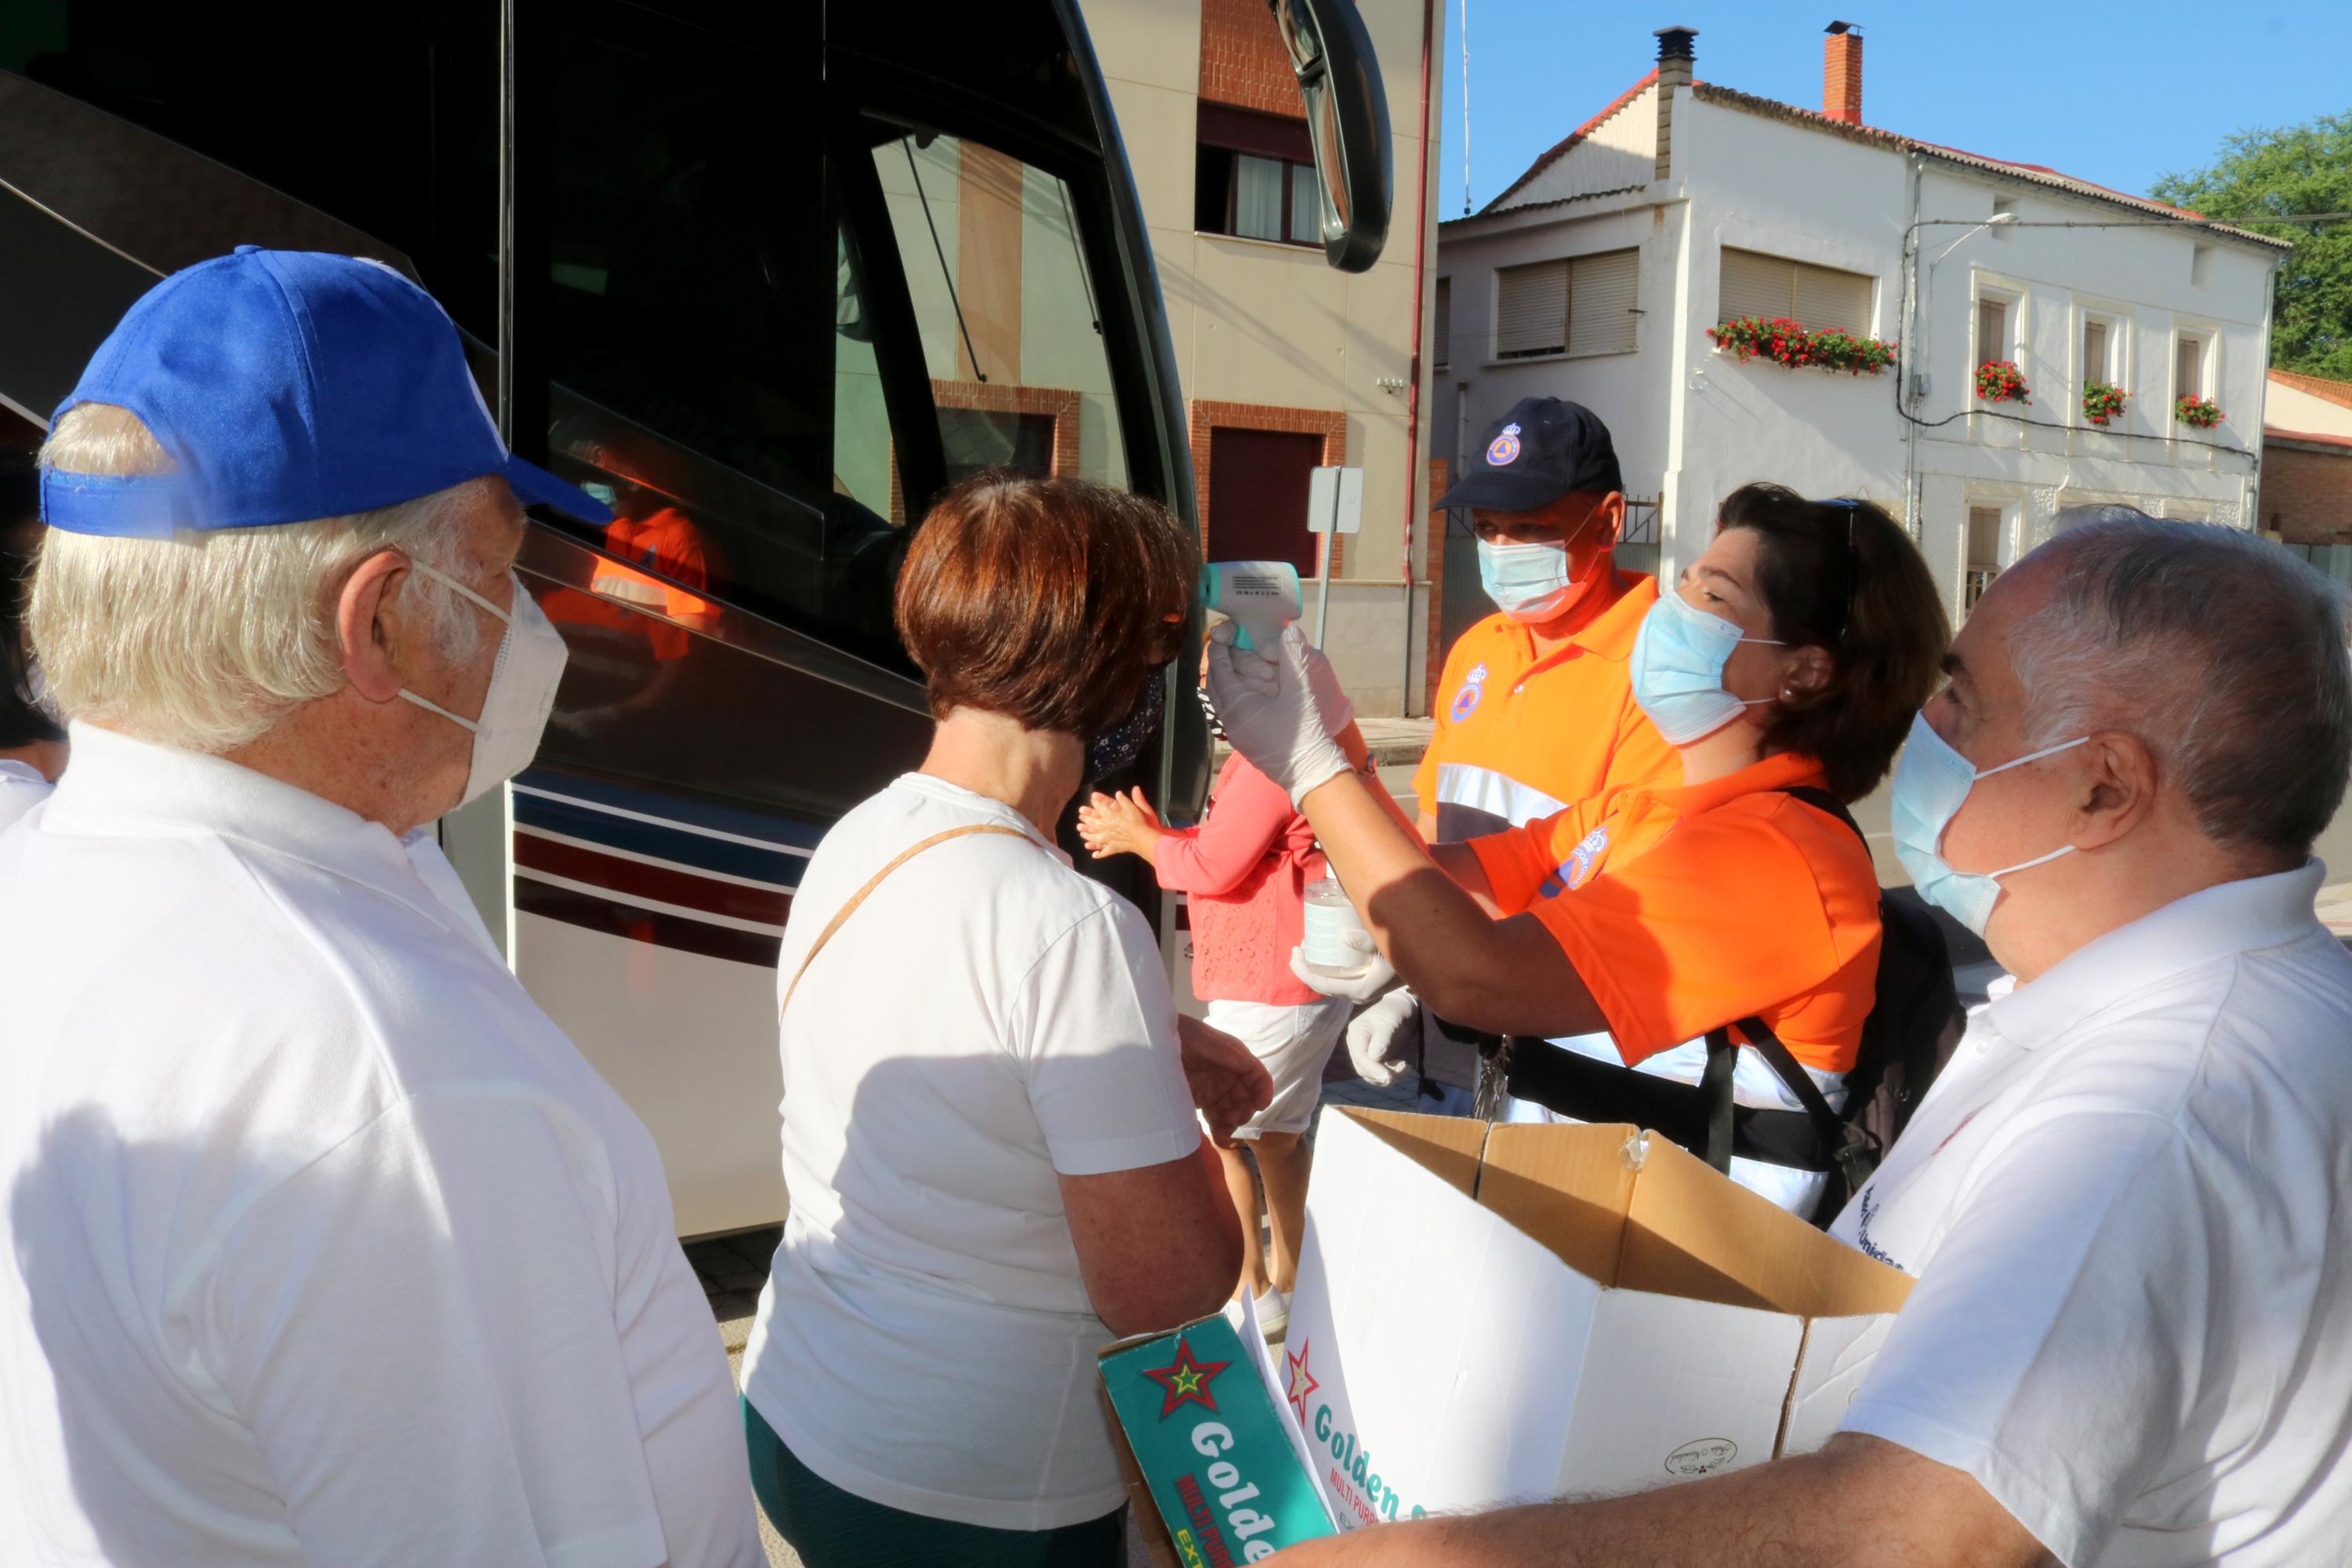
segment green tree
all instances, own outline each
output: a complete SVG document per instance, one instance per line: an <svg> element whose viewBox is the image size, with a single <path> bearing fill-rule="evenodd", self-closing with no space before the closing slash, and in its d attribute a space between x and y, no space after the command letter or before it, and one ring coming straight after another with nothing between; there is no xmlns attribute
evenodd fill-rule
<svg viewBox="0 0 2352 1568"><path fill-rule="evenodd" d="M2167 174L2151 191L2154 198L2294 242L2277 273L2271 357L2276 368L2341 379L2352 379L2352 223L2282 224L2261 221L2266 216L2352 212L2352 113L2320 117L2304 125L2238 133L2227 138L2216 163L2200 172Z"/></svg>

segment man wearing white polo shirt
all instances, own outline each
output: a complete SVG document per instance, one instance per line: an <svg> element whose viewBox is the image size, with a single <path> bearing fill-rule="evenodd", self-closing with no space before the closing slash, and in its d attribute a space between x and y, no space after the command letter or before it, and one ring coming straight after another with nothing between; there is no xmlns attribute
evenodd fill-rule
<svg viewBox="0 0 2352 1568"><path fill-rule="evenodd" d="M425 292L389 268L348 258L244 248L157 283L97 352L42 448L43 548L30 619L47 678L72 721L73 763L48 800L0 840L0 1563L56 1567L288 1568L365 1563L554 1568L756 1568L762 1563L730 1376L701 1292L678 1249L659 1158L647 1131L521 989L417 827L504 783L532 756L566 659L564 647L512 570L530 500L604 521L587 495L507 453L473 386L456 330Z"/></svg>
<svg viewBox="0 0 2352 1568"><path fill-rule="evenodd" d="M1980 933L2016 981L1972 1016L1967 1037L1885 1163L1836 1223L1835 1233L1919 1280L1869 1363L1840 1433L1819 1453L1608 1502L1546 1505L1352 1533L1280 1560L1447 1568L1718 1563L2279 1567L2346 1561L2352 1521L2352 959L2313 915L2324 868L2308 856L2352 773L2352 676L2342 595L2285 552L2236 530L2154 521L2119 507L2081 516L1990 588L1950 649L1950 685L1922 714L1893 783L1895 841L1922 894Z"/></svg>

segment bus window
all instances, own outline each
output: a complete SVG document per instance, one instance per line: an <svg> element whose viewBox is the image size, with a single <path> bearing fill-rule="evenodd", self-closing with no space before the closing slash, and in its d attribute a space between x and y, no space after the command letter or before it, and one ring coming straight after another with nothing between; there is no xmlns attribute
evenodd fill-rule
<svg viewBox="0 0 2352 1568"><path fill-rule="evenodd" d="M1068 189L1059 177L975 141L877 122L872 164L885 197L891 233L914 310L950 480L994 466L1038 474L1075 475L1125 489L1129 476L1108 358Z"/></svg>
<svg viewBox="0 0 2352 1568"><path fill-rule="evenodd" d="M565 29L555 40L556 119L548 216L549 456L565 476L614 492L617 521L590 541L629 563L597 574L593 594L696 626L706 595L901 668L887 603L904 539L893 523L889 434L872 322L853 246L834 220L822 87L771 58L740 58L651 16L594 7L598 26ZM657 664L684 652L678 635L622 614L614 631L636 627ZM568 601L561 608L586 626L597 613Z"/></svg>

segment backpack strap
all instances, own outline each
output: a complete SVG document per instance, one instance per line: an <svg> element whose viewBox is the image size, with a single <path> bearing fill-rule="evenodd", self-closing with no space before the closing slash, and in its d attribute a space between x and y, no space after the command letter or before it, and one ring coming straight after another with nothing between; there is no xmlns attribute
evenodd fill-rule
<svg viewBox="0 0 2352 1568"><path fill-rule="evenodd" d="M908 861L934 847L952 839L977 835L998 835L1027 839L1029 836L1009 826L984 824L964 826L936 834L902 851L877 872L837 910L812 943L788 985L780 1008L780 1016L787 1010L799 984L814 959L846 921L887 878Z"/></svg>

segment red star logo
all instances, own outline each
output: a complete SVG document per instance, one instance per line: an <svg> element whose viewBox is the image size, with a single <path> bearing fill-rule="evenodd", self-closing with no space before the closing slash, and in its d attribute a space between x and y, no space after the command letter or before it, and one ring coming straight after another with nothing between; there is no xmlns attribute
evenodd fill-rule
<svg viewBox="0 0 2352 1568"><path fill-rule="evenodd" d="M1297 1353L1292 1354L1286 1350L1287 1382L1286 1396L1297 1411L1302 1425L1307 1420L1304 1406L1307 1400L1320 1384L1308 1369L1309 1342L1302 1341Z"/></svg>
<svg viewBox="0 0 2352 1568"><path fill-rule="evenodd" d="M1180 1337L1178 1356L1171 1365L1160 1369L1144 1369L1144 1375L1160 1384L1166 1392L1160 1415L1163 1420L1181 1405L1189 1402L1197 1403L1213 1414L1218 1410L1209 1386L1213 1378L1232 1363L1227 1362L1201 1363L1194 1360L1187 1340Z"/></svg>

